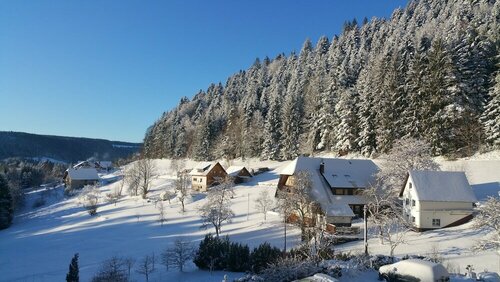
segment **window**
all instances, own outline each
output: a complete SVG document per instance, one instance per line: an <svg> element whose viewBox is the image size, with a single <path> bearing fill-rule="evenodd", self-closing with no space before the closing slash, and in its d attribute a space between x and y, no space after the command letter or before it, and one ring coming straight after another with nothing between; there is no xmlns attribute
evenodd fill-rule
<svg viewBox="0 0 500 282"><path fill-rule="evenodd" d="M415 223L415 217L413 216L411 217L412 223Z"/></svg>
<svg viewBox="0 0 500 282"><path fill-rule="evenodd" d="M440 219L432 219L432 226L440 226Z"/></svg>
<svg viewBox="0 0 500 282"><path fill-rule="evenodd" d="M196 182L197 180L197 178L193 178L193 181Z"/></svg>
<svg viewBox="0 0 500 282"><path fill-rule="evenodd" d="M412 202L412 206L415 206L416 204L415 200L410 201Z"/></svg>
<svg viewBox="0 0 500 282"><path fill-rule="evenodd" d="M412 183L410 181L409 186L410 190L412 187Z"/></svg>
<svg viewBox="0 0 500 282"><path fill-rule="evenodd" d="M407 197L405 200L405 203L408 207L409 203L409 199Z"/></svg>

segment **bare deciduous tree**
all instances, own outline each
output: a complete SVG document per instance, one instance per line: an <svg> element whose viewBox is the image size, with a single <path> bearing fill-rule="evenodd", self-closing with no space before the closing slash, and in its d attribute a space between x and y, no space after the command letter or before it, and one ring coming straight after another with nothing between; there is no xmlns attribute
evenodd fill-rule
<svg viewBox="0 0 500 282"><path fill-rule="evenodd" d="M147 282L149 281L149 277L152 272L154 272L154 260L152 256L147 255L140 261L137 267L136 272L140 274L144 275Z"/></svg>
<svg viewBox="0 0 500 282"><path fill-rule="evenodd" d="M385 209L377 215L378 216L372 220L376 221L376 225L381 229L381 238L385 240L389 245L390 249L390 254L391 258L394 254L394 250L400 245L406 243L406 233L410 230L408 224L402 215L402 211L391 209Z"/></svg>
<svg viewBox="0 0 500 282"><path fill-rule="evenodd" d="M130 257L125 257L127 258L123 258L123 262L127 270L128 274L128 278L130 278L131 270L133 267L135 263L135 259Z"/></svg>
<svg viewBox="0 0 500 282"><path fill-rule="evenodd" d="M184 214L185 210L185 203L187 199L188 199L190 195L189 178L187 174L185 173L178 173L177 180L176 178L175 185L175 189L177 196L177 198L181 204L181 210Z"/></svg>
<svg viewBox="0 0 500 282"><path fill-rule="evenodd" d="M258 198L256 199L255 203L256 207L260 213L261 212L264 216L264 219L266 222L267 218L267 213L272 207L274 203L274 202L269 195L269 191L261 191Z"/></svg>
<svg viewBox="0 0 500 282"><path fill-rule="evenodd" d="M478 212L474 220L474 228L479 229L486 229L491 231L491 235L485 239L478 241L474 248L475 250L498 249L500 248L500 197L489 197L487 201L478 207Z"/></svg>
<svg viewBox="0 0 500 282"><path fill-rule="evenodd" d="M211 225L215 228L216 236L219 237L221 227L224 222L229 222L234 215L234 212L229 208L230 204L230 198L234 196L234 192L232 188L233 183L227 181L222 184L217 186L210 189L207 197L207 201L199 210L204 223L203 227L207 227Z"/></svg>
<svg viewBox="0 0 500 282"><path fill-rule="evenodd" d="M400 236L393 234L383 234L388 231L395 232L394 225L401 227L406 225L406 219L403 218L398 195L400 190L403 185L409 170L439 170L439 166L432 158L430 145L423 141L412 138L406 137L395 142L392 149L388 153L381 158L384 160L380 171L375 175L375 183L371 183L371 186L365 189L363 193L367 200L367 205L370 216L370 221L377 226L380 240L383 243L384 238L394 241L394 236ZM387 216L392 213L395 216ZM400 234L404 235L405 231ZM384 221L389 220L389 222Z"/></svg>
<svg viewBox="0 0 500 282"><path fill-rule="evenodd" d="M84 207L88 212L91 216L97 214L98 203L100 195L100 191L97 186L91 185L86 185L82 190L79 196L79 201Z"/></svg>
<svg viewBox="0 0 500 282"><path fill-rule="evenodd" d="M174 246L165 250L162 254L162 262L166 267L168 271L169 266L171 265L177 268L182 272L187 261L192 260L194 250L192 244L188 242L181 238L177 238L174 242Z"/></svg>
<svg viewBox="0 0 500 282"><path fill-rule="evenodd" d="M163 226L163 224L166 220L166 208L163 201L159 201L157 206L159 213L159 217L158 221L159 221L161 226Z"/></svg>
<svg viewBox="0 0 500 282"><path fill-rule="evenodd" d="M301 228L302 240L306 239L306 227L312 223L314 202L309 194L313 186L311 178L310 172L306 171L298 171L293 177L293 183L290 188L290 191L283 191L279 195L281 198L281 205L286 205L289 210L290 214L284 216L293 216L294 218L293 223Z"/></svg>
<svg viewBox="0 0 500 282"><path fill-rule="evenodd" d="M125 177L126 181L129 186L129 193L134 196L137 196L140 191L141 197L145 199L149 191L151 182L156 178L157 174L157 169L155 164L153 160L145 158L143 158L136 161L130 165L126 172Z"/></svg>
<svg viewBox="0 0 500 282"><path fill-rule="evenodd" d="M439 170L439 165L434 161L432 157L430 145L424 141L412 138L406 137L395 142L389 153L383 156L382 168L376 176L377 182L385 188L390 190L395 197L404 183L407 174L409 170Z"/></svg>
<svg viewBox="0 0 500 282"><path fill-rule="evenodd" d="M113 257L103 262L97 274L92 278L92 282L107 282L111 281L115 282L125 282L129 280L126 273L126 265L124 259L117 257Z"/></svg>
<svg viewBox="0 0 500 282"><path fill-rule="evenodd" d="M171 199L174 198L175 195L176 194L168 190L164 190L164 191L160 193L160 200L163 201L168 201L169 204L171 204Z"/></svg>

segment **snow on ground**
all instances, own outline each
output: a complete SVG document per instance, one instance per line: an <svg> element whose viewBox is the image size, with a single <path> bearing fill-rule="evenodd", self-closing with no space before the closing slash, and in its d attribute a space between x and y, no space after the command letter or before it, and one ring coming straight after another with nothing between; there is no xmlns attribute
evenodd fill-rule
<svg viewBox="0 0 500 282"><path fill-rule="evenodd" d="M44 189L34 189L29 193L26 208L18 213L11 228L0 231L0 281L63 281L73 253L80 253L80 268L82 281L88 281L97 270L102 261L115 255L139 259L154 252L158 258L162 251L172 243L174 238L181 236L191 241L196 247L205 234L215 230L199 228L203 225L196 209L205 202L205 194L196 194L187 206L187 213L181 214L179 203L174 199L171 204L167 204L167 221L162 228L158 221L158 211L153 203L138 197L124 197L116 205L102 201L96 217L90 217L78 203L76 197L64 198L62 186L48 191ZM251 248L266 241L278 247L283 247L283 225L278 214L269 212L267 222L263 222L263 215L256 211L254 201L261 190L268 190L273 196L280 170L290 162L261 161L253 159L231 161L221 161L222 166L243 165L249 168L269 167L271 171L256 176L252 181L235 187L236 194L231 207L236 214L231 223L222 226L223 235L230 234L231 240L249 244ZM428 255L434 246L439 249L448 264L453 265L463 273L467 264L472 264L479 271L486 269L499 272L499 255L493 251L476 254L469 251L475 240L487 234L471 229L470 223L463 226L421 233L408 234L408 244L399 246L396 250L396 255L415 254ZM477 156L471 159L455 161L438 160L444 170L464 170L479 199L497 193L500 180L500 154L490 153L487 157ZM149 281L221 281L224 274L228 274L230 279L243 275L238 273L214 272L200 271L191 263L183 274L175 270L167 271L159 264ZM150 197L156 198L163 189L171 189L175 173L170 160L155 160L161 176L153 182ZM102 195L108 193L118 184L122 171L118 170L101 176L103 180ZM375 281L377 276L375 271L365 272L354 271L341 279L341 281ZM369 240L370 253L389 254L388 246L379 244L377 237ZM291 247L299 243L299 229L288 228L287 246ZM361 252L363 242L352 242L338 247L342 251ZM32 208L33 203L43 194L47 203L39 208ZM196 167L197 162L184 160L180 168ZM141 282L144 278L133 271L133 278Z"/></svg>
<svg viewBox="0 0 500 282"><path fill-rule="evenodd" d="M465 267L470 264L479 272L486 270L500 272L500 256L495 250L475 253L471 251L472 246L479 240L487 236L487 232L475 230L471 227L472 223L470 222L460 226L419 233L417 232L409 232L406 236L407 243L398 246L395 250L395 255L401 257L408 255L414 255L431 256L436 248L440 256L444 258L444 266L457 271L455 272L465 273ZM368 245L370 254L378 254L389 255L390 251L389 243L381 244L376 235L376 230L369 229L369 236ZM344 244L337 247L337 250L342 252L361 253L364 251L363 241L357 241Z"/></svg>
<svg viewBox="0 0 500 282"><path fill-rule="evenodd" d="M213 228L203 229L197 210L205 201L205 194L193 194L193 200L186 206L187 210L183 215L180 211L180 204L174 199L170 205L167 203L167 220L162 228L158 221L158 212L154 203L137 197L125 197L116 204L102 202L98 210L98 216L92 218L77 202L77 198L64 198L62 187L58 187L46 195L47 204L40 208L32 209L32 202L40 196L41 190L36 190L29 194L25 210L17 215L13 224L10 228L0 231L0 281L62 281L66 275L70 260L74 253L80 253L80 268L82 281L88 281L97 270L102 261L114 255L132 257L139 259L154 252L157 257L177 237L181 236L197 245L208 232L214 232ZM257 183L276 182L277 172L271 171L259 175L251 182L236 186L235 191L236 195L232 201L232 209L236 213L231 223L224 224L222 228L223 235L230 235L231 240L246 243L252 248L266 241L278 247L283 246L283 226L280 216L275 213L269 213L265 223L262 215L256 210L254 202L261 190L268 190L273 196L276 187L253 185ZM167 272L163 266L158 265L150 281L221 281L225 273L217 272L212 275L208 272L197 270L192 263L184 274L174 270ZM153 182L153 188L149 196L153 198L158 196L162 189L173 189L173 177L169 170L169 160L157 160L158 166L163 174ZM299 230L288 227L288 244L292 246L299 242ZM101 187L103 196L120 183L115 182ZM114 179L120 172L115 172L103 178ZM133 273L135 279L142 281L143 277ZM229 274L230 279L243 274Z"/></svg>

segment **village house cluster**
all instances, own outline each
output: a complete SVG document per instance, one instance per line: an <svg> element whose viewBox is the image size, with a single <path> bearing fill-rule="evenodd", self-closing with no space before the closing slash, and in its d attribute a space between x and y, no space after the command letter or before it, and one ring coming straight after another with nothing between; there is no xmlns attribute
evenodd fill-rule
<svg viewBox="0 0 500 282"><path fill-rule="evenodd" d="M319 204L320 210L309 216L312 222L324 224L327 230L331 227L350 227L354 218L363 216L363 210L367 200L363 194L364 190L375 184L375 174L380 170L373 161L364 159L351 159L298 157L281 171L278 186L278 191L292 192L296 175L300 172L307 172L311 178L312 186L310 192L310 196L314 202ZM416 171L409 171L405 184L400 193L404 215L410 225L417 231L422 231L433 229L460 225L472 219L474 205L477 201L466 177L464 172L434 171Z"/></svg>

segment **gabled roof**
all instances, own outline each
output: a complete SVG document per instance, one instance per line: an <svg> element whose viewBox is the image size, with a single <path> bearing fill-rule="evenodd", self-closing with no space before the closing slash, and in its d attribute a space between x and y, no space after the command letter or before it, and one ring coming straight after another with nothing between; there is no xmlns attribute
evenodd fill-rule
<svg viewBox="0 0 500 282"><path fill-rule="evenodd" d="M226 169L226 173L230 176L233 177L238 176L239 173L244 169L248 171L249 170L245 168L247 167L241 166L230 166L230 167Z"/></svg>
<svg viewBox="0 0 500 282"><path fill-rule="evenodd" d="M70 168L66 171L68 172L68 176L73 180L97 180L99 179L96 168L80 168L76 169Z"/></svg>
<svg viewBox="0 0 500 282"><path fill-rule="evenodd" d="M76 169L82 167L90 167L95 168L95 163L88 161L81 161L79 162L75 165L72 167Z"/></svg>
<svg viewBox="0 0 500 282"><path fill-rule="evenodd" d="M448 202L476 202L477 200L471 188L464 172L446 171L423 171L413 170L409 172L409 178L411 178L413 182L413 186L415 190L418 200L423 201ZM401 196L405 188L406 184L401 191Z"/></svg>
<svg viewBox="0 0 500 282"><path fill-rule="evenodd" d="M221 165L218 162L214 163L207 162L203 162L193 169L191 171L189 174L195 176L203 176L207 175L217 164Z"/></svg>
<svg viewBox="0 0 500 282"><path fill-rule="evenodd" d="M324 164L324 171L323 175L330 187L343 188L364 188L374 181L374 175L378 172L378 168L373 161L365 159L349 159L327 158L319 158L299 157L281 171L281 174L288 175L292 175L299 171L308 170L318 170L322 161Z"/></svg>

